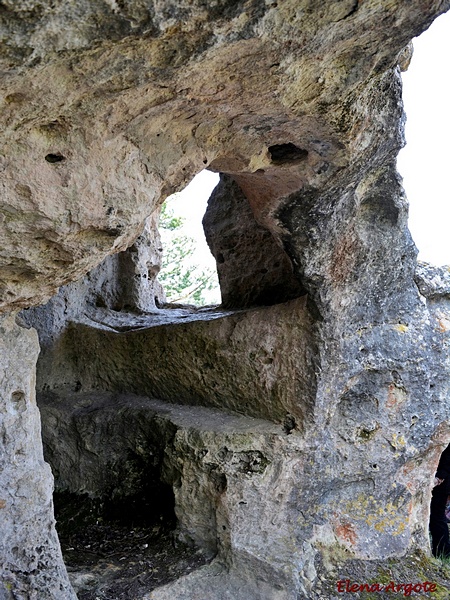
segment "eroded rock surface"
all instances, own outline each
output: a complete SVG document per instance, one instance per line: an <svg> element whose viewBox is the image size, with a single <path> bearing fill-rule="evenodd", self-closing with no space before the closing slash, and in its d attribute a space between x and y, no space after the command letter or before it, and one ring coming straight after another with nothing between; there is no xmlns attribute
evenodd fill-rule
<svg viewBox="0 0 450 600"><path fill-rule="evenodd" d="M119 319L115 324L113 316L104 325L85 318L82 322L72 322L57 338L57 343L44 350L39 367L38 392L90 391L95 390L126 391L179 403L209 406L281 422L289 414L294 420L292 427L302 429L313 417L313 408L316 386L316 375L314 329L303 298L279 305L234 313L218 311L185 313L171 323L165 325L150 316L138 320L133 331L133 318L129 322L130 331L120 334L125 322Z"/></svg>
<svg viewBox="0 0 450 600"><path fill-rule="evenodd" d="M264 420L232 415L202 407L172 405L146 398L96 392L84 393L79 392L57 397L49 393L41 398L41 408L46 429L44 435L46 454L53 466L59 491L86 493L95 498L112 500L134 494L144 483L138 479L144 476L146 485L158 484L160 479L171 486L174 492L175 512L178 519L178 538L200 548L207 557L216 557L215 568L235 569L242 586L251 590L257 577L261 589L266 589L267 597L291 597L294 590L310 585L308 569L312 569L313 553L304 556L302 544L297 544L292 523L298 519L313 499L307 495L292 494L308 467L304 440L296 434L287 434L281 426Z"/></svg>
<svg viewBox="0 0 450 600"><path fill-rule="evenodd" d="M432 476L441 451L449 441L448 412L448 311L445 273L431 278L421 269L415 281L416 251L407 229L407 204L394 164L404 136L399 65L405 65L406 45L450 5L440 0L311 2L307 0L227 2L148 2L7 0L0 7L2 33L0 98L1 102L0 307L5 311L42 304L61 286L92 272L85 280L62 290L46 307L33 308L25 319L38 327L44 351L39 369L40 389L53 392L55 407L67 392L122 391L157 396L167 401L215 407L229 424L230 412L263 417L281 430L278 467L272 481L236 472L230 480L254 500L247 518L258 534L240 526L239 511L224 495L216 508L221 519L229 519L229 540L218 546L217 587L211 586L211 598L321 598L322 582L333 582L357 563L361 574L368 562L401 557L413 570L415 550L428 546L427 525ZM286 255L305 298L233 315L179 312L193 322L150 327L151 315L132 315L130 311L157 312L159 240L150 225L166 195L181 188L205 166L226 175L243 192L255 220ZM218 461L217 446L231 448L222 431L186 427L179 436L172 461L186 454L182 475L191 486L174 487L182 521L197 541L206 538L198 504L204 489L211 490L215 479L192 449L200 442ZM4 408L8 485L13 490L21 485L21 471L14 462L14 440L20 439L37 458L36 435ZM54 575L49 593L44 568L11 582L13 586L42 587L47 597L68 585L54 541L46 565ZM209 570L153 593L155 598L193 598L208 587ZM29 515L45 515L34 521L37 535L47 540L52 504L30 495ZM12 338L5 328L7 377L16 344L19 359L24 353L20 335ZM247 281L256 287L232 305L254 302L261 280L249 267ZM267 440L251 437L245 451L258 452ZM17 530L4 552L26 544ZM277 484L284 486L283 511L275 508ZM239 213L235 209L231 225L238 232ZM24 512L18 499L10 515ZM131 285L124 273L132 273L136 280Z"/></svg>
<svg viewBox="0 0 450 600"><path fill-rule="evenodd" d="M305 291L300 282L293 272L293 265L281 245L268 230L257 223L247 199L235 181L230 177L222 176L221 181L211 195L203 221L206 239L216 262L223 306L230 308L239 308L262 305L271 305L304 295Z"/></svg>
<svg viewBox="0 0 450 600"><path fill-rule="evenodd" d="M1 306L25 307L50 297L59 285L78 278L111 254L130 246L143 229L145 220L168 193L178 190L204 166L235 175L259 222L280 233L274 214L281 201L306 186L319 189L336 188L335 178L338 173L345 188L353 180L361 161L372 170L398 135L398 123L378 126L373 107L388 112L383 89L391 85L392 73L405 46L447 8L447 3L435 0L400 3L336 1L318 9L308 1L216 3L126 2L31 2L3 3L0 16L3 29L1 99L2 231Z"/></svg>
<svg viewBox="0 0 450 600"><path fill-rule="evenodd" d="M76 596L71 587L62 558L55 527L53 512L53 480L49 466L44 460L42 451L40 417L35 398L35 367L39 349L36 332L19 327L13 317L3 317L0 321L0 347L1 351L0 380L2 386L0 396L0 435L2 442L0 458L0 503L1 525L0 548L0 598L7 600L14 598L47 598L51 600L75 600Z"/></svg>

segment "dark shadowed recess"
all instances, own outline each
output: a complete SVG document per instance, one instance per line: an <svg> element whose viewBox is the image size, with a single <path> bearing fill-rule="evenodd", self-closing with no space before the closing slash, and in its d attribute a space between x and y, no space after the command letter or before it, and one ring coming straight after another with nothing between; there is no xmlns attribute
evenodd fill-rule
<svg viewBox="0 0 450 600"><path fill-rule="evenodd" d="M75 494L67 492L54 493L55 514L57 521L57 529L65 562L80 600L126 600L137 597L194 570L206 562L204 556L174 538L176 522L172 486L150 480L135 495L118 498L106 497L100 498L91 498L86 494Z"/></svg>

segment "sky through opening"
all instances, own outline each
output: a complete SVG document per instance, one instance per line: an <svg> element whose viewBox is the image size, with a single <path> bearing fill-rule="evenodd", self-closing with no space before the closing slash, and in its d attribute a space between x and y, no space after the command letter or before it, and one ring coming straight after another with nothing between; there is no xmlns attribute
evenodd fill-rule
<svg viewBox="0 0 450 600"><path fill-rule="evenodd" d="M450 213L449 162L450 118L448 113L450 104L450 85L448 77L448 62L450 58L450 13L446 13L437 19L427 31L413 41L415 51L409 68L403 75L403 96L406 115L406 146L400 153L398 159L398 169L404 180L403 184L410 204L409 215L409 228L419 252L419 259L433 264L437 266L450 265L450 237L449 233Z"/></svg>

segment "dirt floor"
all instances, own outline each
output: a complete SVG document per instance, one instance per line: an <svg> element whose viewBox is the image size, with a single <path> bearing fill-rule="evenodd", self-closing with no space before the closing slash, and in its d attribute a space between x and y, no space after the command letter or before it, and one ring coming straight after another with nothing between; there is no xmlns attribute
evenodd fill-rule
<svg viewBox="0 0 450 600"><path fill-rule="evenodd" d="M55 503L61 546L70 578L79 600L141 600L144 594L198 568L207 562L201 553L177 541L173 533L175 521L165 515L156 515L146 521L139 513L135 519L132 513L126 514L121 518L106 516L99 506L91 502L65 496L62 502L60 497Z"/></svg>

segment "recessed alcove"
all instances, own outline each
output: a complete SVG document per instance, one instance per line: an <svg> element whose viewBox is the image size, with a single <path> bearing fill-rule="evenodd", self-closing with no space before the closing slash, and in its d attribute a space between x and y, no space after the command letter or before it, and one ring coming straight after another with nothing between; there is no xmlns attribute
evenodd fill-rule
<svg viewBox="0 0 450 600"><path fill-rule="evenodd" d="M255 478L264 489L263 476L274 457L271 440L293 439L311 423L316 386L317 356L314 321L308 309L305 293L281 244L255 218L247 198L231 176L221 175L203 218L207 241L217 264L223 302L221 306L194 306L166 303L158 278L160 255L156 213L150 217L143 232L128 250L109 257L81 280L62 288L46 305L22 311L22 320L39 331L41 350L37 368L37 401L41 411L44 452L55 477L55 507L62 547L81 600L89 600L111 575L105 559L109 557L119 573L137 568L136 559L150 571L149 552L167 561L167 577L156 581L160 585L178 573L200 567L230 543L231 524L221 511L220 504L236 483L235 473ZM140 575L148 590L157 583L144 574ZM125 548L137 543L135 558ZM179 540L173 553L169 549L173 539ZM190 498L192 485L197 490L195 499ZM181 440L185 435L190 440L186 448ZM288 367L295 353L295 366ZM120 564L120 552L126 557Z"/></svg>
<svg viewBox="0 0 450 600"><path fill-rule="evenodd" d="M62 552L79 600L93 600L100 595L128 598L136 597L208 562L211 556L192 539L176 534L177 520L175 509L174 486L176 482L176 464L170 464L165 456L176 427L165 415L164 406L141 398L95 392L71 394L39 395L45 456L52 468L55 479L54 506Z"/></svg>
<svg viewBox="0 0 450 600"><path fill-rule="evenodd" d="M268 150L272 163L279 166L300 162L306 160L308 156L308 151L297 146L290 142L283 144L278 144L270 146Z"/></svg>

